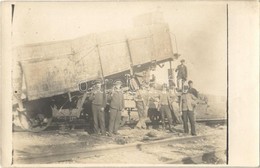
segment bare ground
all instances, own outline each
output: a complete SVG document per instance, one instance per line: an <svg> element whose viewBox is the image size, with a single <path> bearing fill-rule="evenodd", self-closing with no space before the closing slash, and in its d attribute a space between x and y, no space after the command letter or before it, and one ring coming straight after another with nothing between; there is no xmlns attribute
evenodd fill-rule
<svg viewBox="0 0 260 168"><path fill-rule="evenodd" d="M68 148L73 147L73 149L81 148L92 149L103 149L116 146L121 146L142 141L157 140L157 139L172 138L188 137L192 135L187 135L180 132L172 133L168 130L164 131L160 129L146 129L144 130L132 129L126 126L121 128L119 131L120 135L111 137L95 135L90 135L86 132L79 130L65 132L57 131L36 133L24 132L14 132L13 137L14 159L22 155L21 151L32 153L49 152L53 150L58 150L61 148ZM72 158L68 161L64 161L59 163L113 163L148 164L155 164L166 163L167 161L174 160L178 161L187 156L194 156L202 153L203 152L207 152L215 150L226 150L226 126L220 125L216 125L212 127L206 126L202 124L197 124L196 127L198 135L215 134L209 138L187 143L169 144L166 146L156 146L153 148L147 148L145 147L139 150L129 151L123 151L121 150L117 152L112 151L101 155L89 158ZM217 164L221 163L221 164L225 163L225 155L222 155L212 162ZM177 125L175 129L182 130L182 125ZM82 145L76 145L80 142L84 142Z"/></svg>

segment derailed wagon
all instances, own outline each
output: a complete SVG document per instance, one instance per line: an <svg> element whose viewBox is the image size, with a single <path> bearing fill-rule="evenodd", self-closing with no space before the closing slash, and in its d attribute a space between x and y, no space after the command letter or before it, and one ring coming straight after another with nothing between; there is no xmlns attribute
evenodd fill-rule
<svg viewBox="0 0 260 168"><path fill-rule="evenodd" d="M88 98L88 94L94 80L99 79L103 79L103 81L110 81L114 79L119 78L125 82L127 92L129 90L127 76L156 67L157 64L173 60L179 54L174 54L168 24L160 21L149 25L137 26L130 30L124 30L94 34L90 34L76 39L54 42L33 44L16 47L14 50L13 73L12 75L13 79L14 111L18 110L18 114L22 127L31 131L39 131L43 130L49 126L53 118L69 117L69 119L85 117L84 106ZM140 22L138 18L136 23Z"/></svg>

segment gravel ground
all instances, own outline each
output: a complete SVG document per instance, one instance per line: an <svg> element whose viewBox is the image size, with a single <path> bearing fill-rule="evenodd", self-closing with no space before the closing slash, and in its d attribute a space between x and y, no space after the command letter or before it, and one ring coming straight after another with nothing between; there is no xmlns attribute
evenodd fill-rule
<svg viewBox="0 0 260 168"><path fill-rule="evenodd" d="M99 163L97 164L105 163L107 164L112 163L116 163L139 164L162 164L172 160L178 161L188 156L195 156L199 155L203 152L210 152L215 150L218 151L226 149L226 132L225 134L226 126L217 126L214 128L209 128L201 125L200 124L198 128L200 133L210 133L214 130L214 136L210 137L211 138L202 139L184 143L175 143L177 144L170 143L166 145L155 146L152 148L148 147L144 147L140 150L130 151L110 152L105 155L88 158L73 158L69 163L81 163L79 164L88 163ZM206 164L225 164L226 158L224 154L223 154L212 160L203 162ZM191 136L189 135L180 135L183 136ZM175 137L180 136L179 134Z"/></svg>
<svg viewBox="0 0 260 168"><path fill-rule="evenodd" d="M84 146L73 146L74 149L79 148L100 149L127 144L131 144L137 142L158 139L188 137L191 135L187 135L180 132L176 133L172 133L167 130L165 131L160 129L156 130L151 128L146 130L132 129L129 127L122 127L119 131L120 135L111 137L107 137L95 135L89 135L88 133L81 130L77 130L66 132L57 131L36 133L24 132L13 132L13 140L14 156L24 155L21 153L17 154L16 151L23 151L33 153L49 152L52 150L56 150L65 146L70 146L70 144L76 144L80 142L84 142ZM126 151L110 152L106 154L89 158L73 158L69 161L59 163L108 163L153 164L165 163L170 160L179 160L186 156L194 156L203 152L215 150L224 150L226 147L226 126L220 125L216 125L212 127L197 123L196 128L198 135L214 134L214 136L204 140L200 140L183 144L182 143L174 144L169 144L166 146L157 146L153 148L142 148L142 150ZM182 131L182 125L177 125L175 128ZM222 156L220 163L225 163L225 156Z"/></svg>

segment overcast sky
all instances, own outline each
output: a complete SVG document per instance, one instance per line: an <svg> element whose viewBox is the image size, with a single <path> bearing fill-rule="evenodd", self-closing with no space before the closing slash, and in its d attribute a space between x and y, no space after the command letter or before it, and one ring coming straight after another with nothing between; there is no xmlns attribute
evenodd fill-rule
<svg viewBox="0 0 260 168"><path fill-rule="evenodd" d="M207 4L196 2L187 4L182 2L161 2L123 2L119 3L113 2L90 2L84 3L80 2L70 3L33 3L23 2L15 4L15 8L13 28L13 39L14 45L21 45L25 44L69 39L92 33L107 31L118 29L128 29L133 27L133 17L144 13L158 11L163 12L164 20L170 25L170 31L177 37L178 51L185 60L188 68L188 78L194 81L194 85L200 92L221 95L226 95L226 84L227 78L226 73L227 61L226 14L226 5ZM161 74L156 78L161 82L167 82L167 65L165 68L157 70L156 74ZM176 53L176 45L173 37L173 48ZM180 61L174 61L174 66L178 65Z"/></svg>

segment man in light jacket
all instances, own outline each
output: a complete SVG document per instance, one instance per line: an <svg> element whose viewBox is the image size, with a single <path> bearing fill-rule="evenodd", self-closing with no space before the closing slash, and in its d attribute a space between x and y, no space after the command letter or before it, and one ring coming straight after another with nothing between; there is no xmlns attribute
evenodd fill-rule
<svg viewBox="0 0 260 168"><path fill-rule="evenodd" d="M189 93L188 92L188 86L184 86L183 93L183 95L181 97L181 109L183 117L184 134L185 133L189 134L188 121L189 120L191 127L191 135L195 136L197 135L196 132L195 125L194 108L196 107L197 103L198 102L196 97L193 94Z"/></svg>

